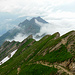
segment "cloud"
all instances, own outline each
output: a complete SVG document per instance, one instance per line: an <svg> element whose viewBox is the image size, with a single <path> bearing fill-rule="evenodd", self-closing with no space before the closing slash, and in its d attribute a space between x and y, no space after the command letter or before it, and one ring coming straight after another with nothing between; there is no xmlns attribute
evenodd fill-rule
<svg viewBox="0 0 75 75"><path fill-rule="evenodd" d="M65 6L66 9L66 5L70 7L70 6L74 5L75 1L75 0L61 0L63 1L59 0L1 0L0 3L0 12L8 12L13 14L16 13L14 14L19 14L19 16L27 16L32 17L41 16L46 20L49 22L51 19L57 19L66 18L64 19L69 18L75 18L75 12L69 11L63 10L61 9ZM68 9L69 10L70 8L67 7ZM72 9L73 11L74 9L75 8ZM59 8L60 7L62 8Z"/></svg>
<svg viewBox="0 0 75 75"><path fill-rule="evenodd" d="M61 33L59 34L62 35L72 30L75 30L75 19L70 19L72 20L68 19L62 19L58 20L54 19L56 20L51 20L50 23L46 24L40 22L35 19L35 23L41 27L40 30L40 32L35 34L34 36L33 34L33 38L36 39L37 42L40 38L41 37L37 38L36 37L38 34L40 36L45 33L46 34L53 34L57 32ZM8 41L13 41L13 40L21 42L26 38L28 38L26 37L30 35L24 35L26 34L19 33L19 34L15 36L12 40L6 39ZM17 25L16 28L20 29L19 25L18 27ZM11 31L11 33L12 33L12 32Z"/></svg>
<svg viewBox="0 0 75 75"><path fill-rule="evenodd" d="M4 1L0 1L0 11L2 12L6 12L15 13L13 12L18 13L20 13L25 14L30 16L40 15L38 14L45 13L47 11L51 10L53 7L53 9L57 6L63 5L64 4L68 4L74 2L74 0L65 0L67 1L63 0L62 1L58 0L2 0ZM34 11L34 15L33 14ZM30 15L30 13L31 13L31 14Z"/></svg>
<svg viewBox="0 0 75 75"><path fill-rule="evenodd" d="M22 41L28 36L21 33L19 33L19 34L15 36L12 40L6 39L6 40L11 42L12 41L14 40L15 41L23 42Z"/></svg>
<svg viewBox="0 0 75 75"><path fill-rule="evenodd" d="M6 21L12 21L12 19L6 19Z"/></svg>
<svg viewBox="0 0 75 75"><path fill-rule="evenodd" d="M70 21L72 20L67 19L63 19L59 20L53 20L49 23L51 24L45 24L41 23L36 20L35 19L35 23L39 24L41 27L40 32L36 34L41 35L45 33L48 34L52 34L56 32L58 32L62 35L72 30L75 30L75 19L73 19L71 23Z"/></svg>
<svg viewBox="0 0 75 75"><path fill-rule="evenodd" d="M40 16L44 19L50 23L51 24L45 25L47 24L42 24L36 21L36 23L38 23L41 27L40 33L38 34L42 35L40 34L47 32L45 33L51 34L58 31L62 34L61 35L71 30L75 30L75 11L72 11L71 10L72 7L72 10L75 10L74 6L73 9L72 6L72 5L75 6L75 0L0 0L0 12L7 12L12 14L19 15L18 17L28 16L29 19L32 17ZM13 25L6 24L6 28L8 29ZM68 7L68 12L66 9L66 6L68 6L67 9ZM70 6L71 8L69 8ZM63 9L64 7L65 9Z"/></svg>

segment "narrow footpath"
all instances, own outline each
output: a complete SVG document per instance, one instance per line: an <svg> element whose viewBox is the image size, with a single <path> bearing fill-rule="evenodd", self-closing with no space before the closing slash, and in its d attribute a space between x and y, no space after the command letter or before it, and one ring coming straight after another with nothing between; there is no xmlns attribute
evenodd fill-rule
<svg viewBox="0 0 75 75"><path fill-rule="evenodd" d="M38 61L40 62L37 62L37 64L41 64L45 66L52 67L53 67L53 66L59 70L60 69L64 71L62 72L65 72L70 75L74 75L73 74L64 68L59 65L49 65L45 63L42 62L42 61Z"/></svg>

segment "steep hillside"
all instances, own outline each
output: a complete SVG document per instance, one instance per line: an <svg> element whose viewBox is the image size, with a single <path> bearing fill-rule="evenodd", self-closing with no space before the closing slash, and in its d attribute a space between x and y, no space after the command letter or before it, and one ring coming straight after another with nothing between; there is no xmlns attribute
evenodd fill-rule
<svg viewBox="0 0 75 75"><path fill-rule="evenodd" d="M33 35L34 35L39 32L40 32L40 28L42 28L37 24L35 23L35 19L40 22L46 24L47 23L49 22L47 22L40 17L35 17L30 20L27 20L27 19L21 23L16 27L15 27L12 29L8 31L0 37L0 47L3 43L4 42L8 39L12 40L10 39L12 39L19 34L28 35L28 36L32 34Z"/></svg>
<svg viewBox="0 0 75 75"><path fill-rule="evenodd" d="M60 65L66 68L67 68L74 73L75 73L75 31L72 31L62 36L57 39L53 40L51 40L47 43L46 44L36 55L32 60L33 62L40 61L44 62L45 64L47 61L47 64L53 64Z"/></svg>
<svg viewBox="0 0 75 75"><path fill-rule="evenodd" d="M20 42L12 41L13 42L5 41L1 47L0 48L0 61L5 57L9 55L10 55L11 52L17 49L17 45L21 43Z"/></svg>
<svg viewBox="0 0 75 75"><path fill-rule="evenodd" d="M31 35L20 44L19 44L17 48L18 48L18 49L14 56L8 61L2 65L0 67L0 75L24 75L22 74L27 75L69 75L67 74L72 75L74 75L75 73L75 31L71 31L60 37L60 34L58 32L52 35L48 35L44 36L41 40L37 41L33 40Z"/></svg>

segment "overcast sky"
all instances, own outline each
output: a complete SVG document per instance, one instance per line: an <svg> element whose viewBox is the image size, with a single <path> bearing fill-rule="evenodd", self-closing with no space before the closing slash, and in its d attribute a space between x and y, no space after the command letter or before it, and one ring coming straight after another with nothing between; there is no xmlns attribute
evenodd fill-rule
<svg viewBox="0 0 75 75"><path fill-rule="evenodd" d="M50 23L56 24L57 25L61 27L60 25L67 25L65 26L71 29L69 30L71 30L75 29L75 0L0 0L0 11L1 13L6 12L4 13L8 12L10 14L14 14L19 16L17 17L28 16L28 18L31 17L41 16L41 17Z"/></svg>
<svg viewBox="0 0 75 75"><path fill-rule="evenodd" d="M19 14L19 16L42 16L48 20L53 19L59 19L63 18L68 19L66 18L71 19L75 19L75 0L0 0L0 12L8 12L14 14Z"/></svg>

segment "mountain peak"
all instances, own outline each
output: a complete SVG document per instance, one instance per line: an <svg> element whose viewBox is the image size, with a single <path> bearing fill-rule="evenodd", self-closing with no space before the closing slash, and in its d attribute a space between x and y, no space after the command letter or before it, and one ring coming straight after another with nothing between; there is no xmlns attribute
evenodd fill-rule
<svg viewBox="0 0 75 75"><path fill-rule="evenodd" d="M39 16L35 18L41 19L43 19Z"/></svg>
<svg viewBox="0 0 75 75"><path fill-rule="evenodd" d="M19 26L22 26L22 24L26 24L30 21L27 19L26 20L19 24Z"/></svg>
<svg viewBox="0 0 75 75"><path fill-rule="evenodd" d="M47 22L39 16L37 17L35 17L30 20L31 21L35 21L35 19L40 22L45 23L49 23Z"/></svg>
<svg viewBox="0 0 75 75"><path fill-rule="evenodd" d="M30 21L27 19L23 22L26 23Z"/></svg>
<svg viewBox="0 0 75 75"><path fill-rule="evenodd" d="M33 34L34 36L35 34L40 32L40 28L41 28L36 22L35 24L35 19L39 22L44 23L42 24L47 24L49 22L47 22L39 16L37 17L35 17L30 20L27 19L20 23L19 23L18 27L14 27L14 28L7 32L3 35L0 37L0 47L6 39L13 39L14 37L15 36L19 34L20 33L27 35ZM7 36L8 36L8 37L7 38Z"/></svg>
<svg viewBox="0 0 75 75"><path fill-rule="evenodd" d="M27 18L25 21L29 21Z"/></svg>

